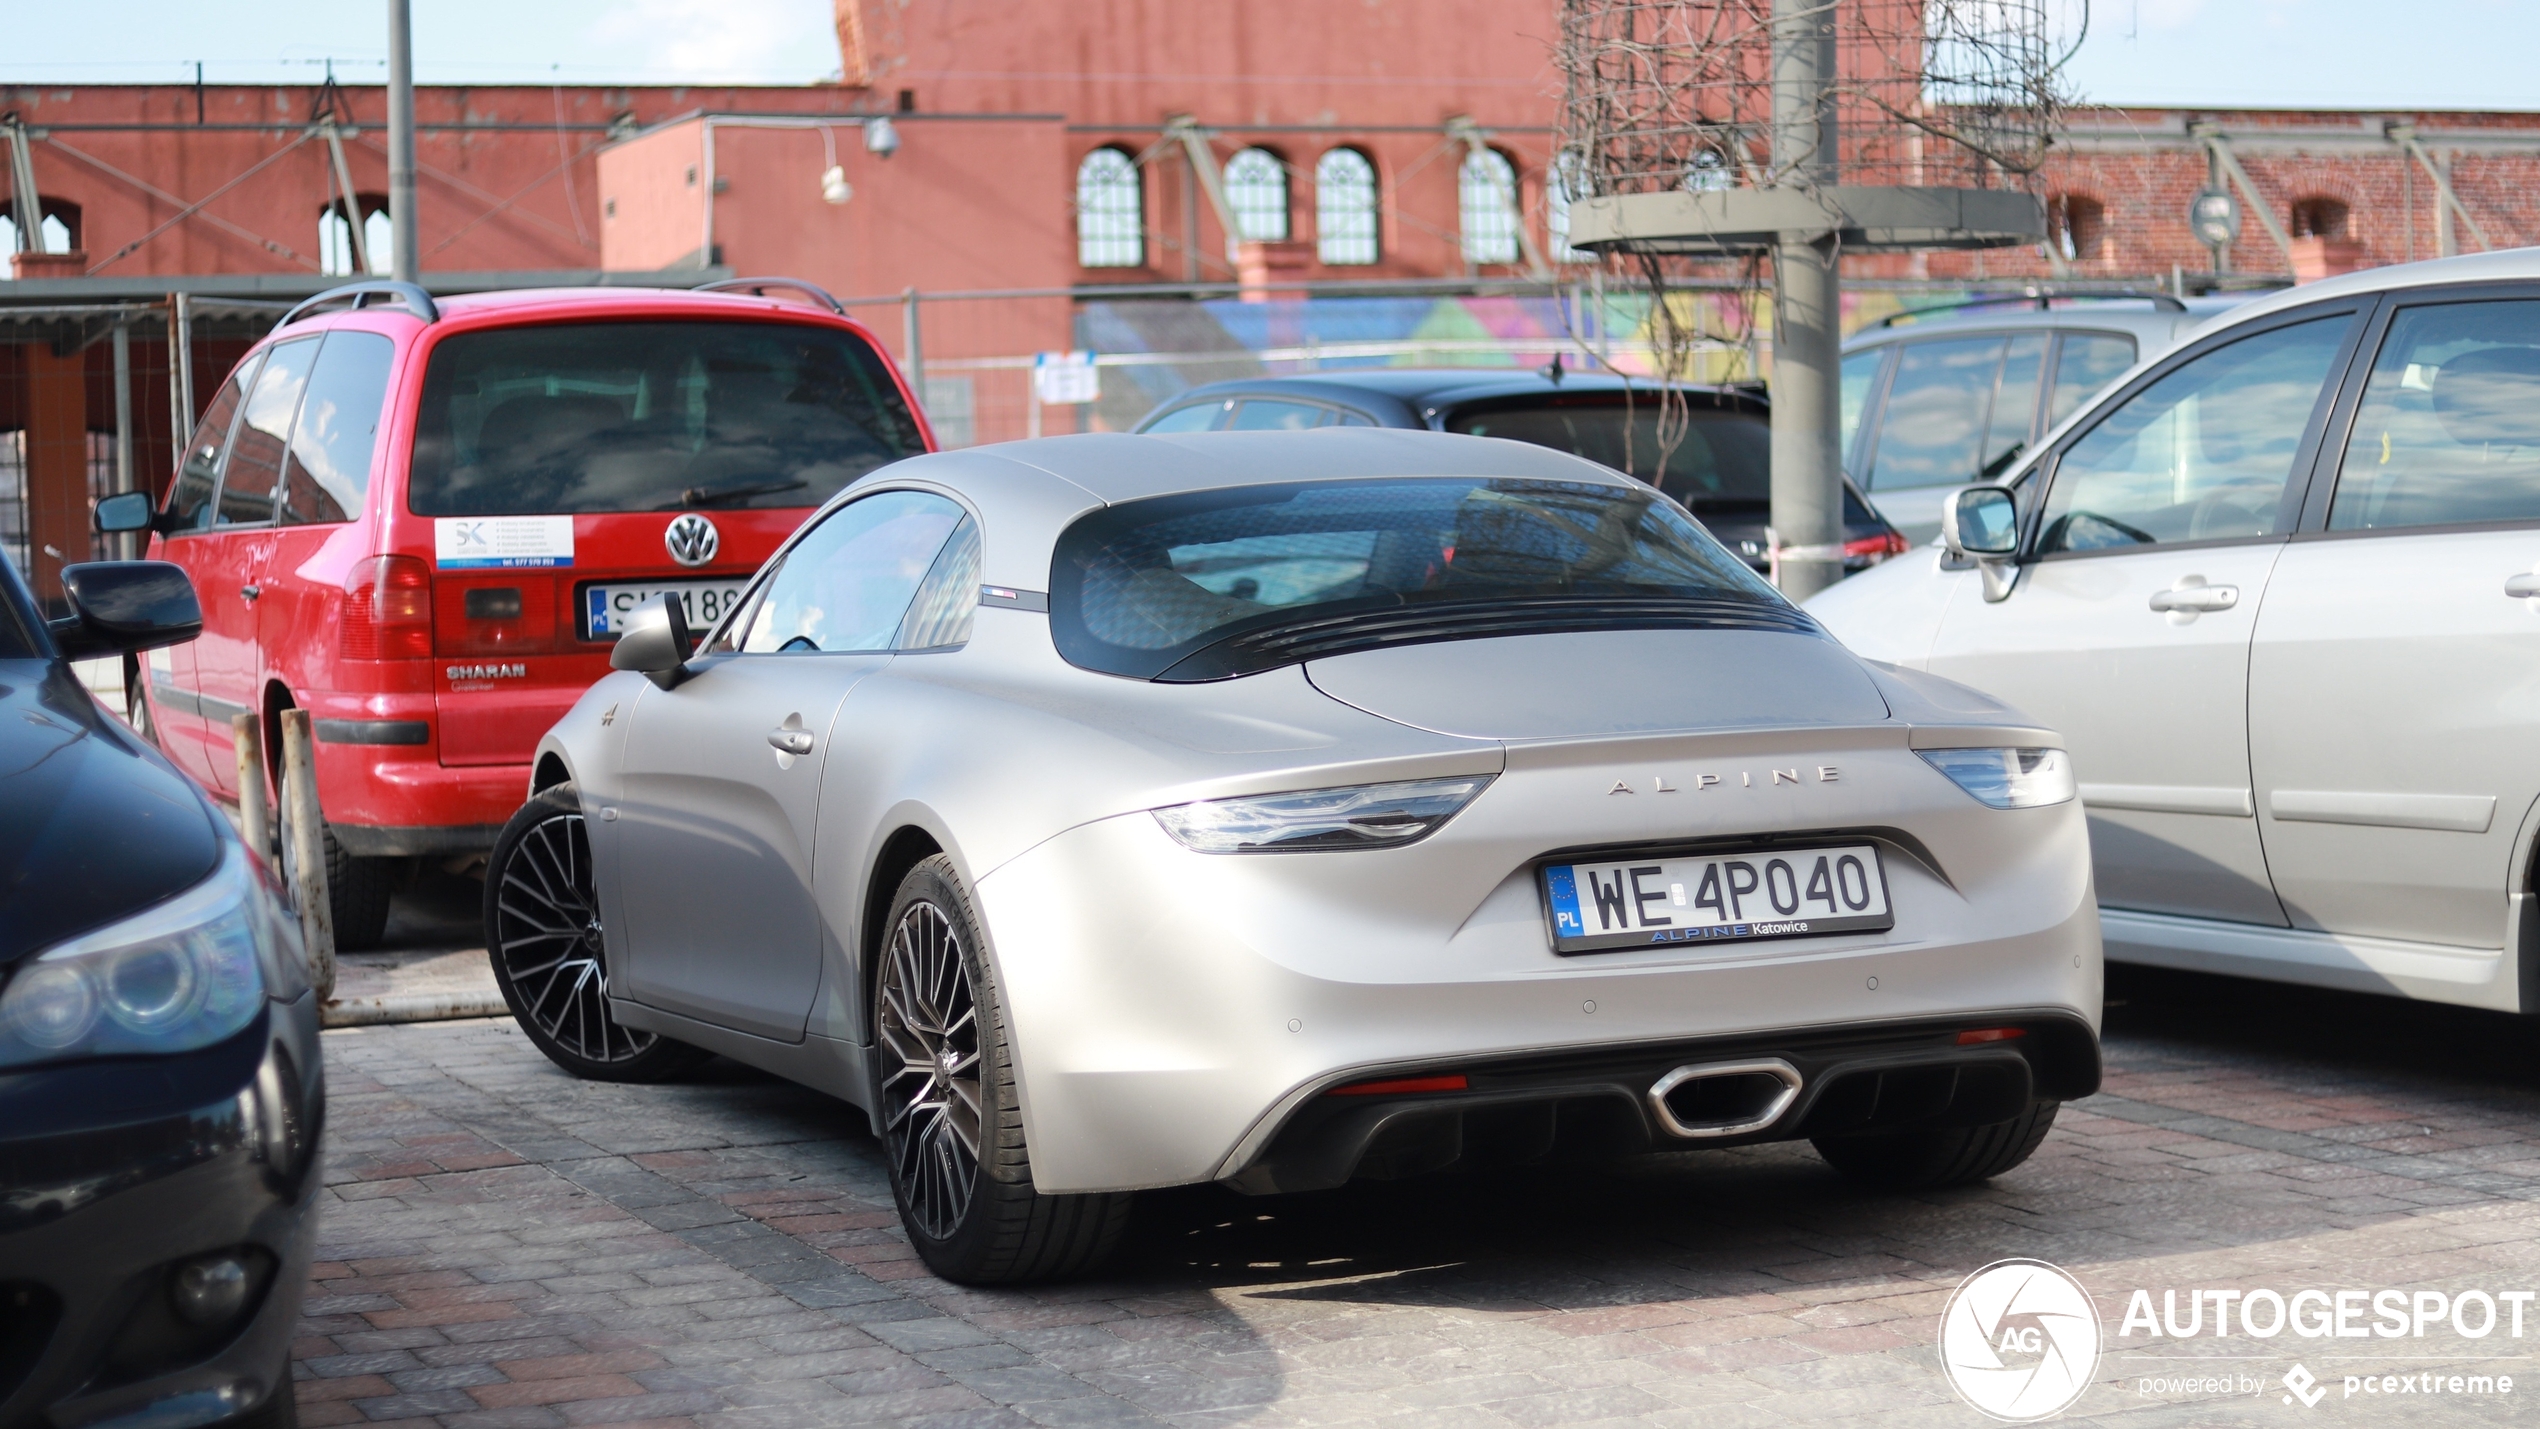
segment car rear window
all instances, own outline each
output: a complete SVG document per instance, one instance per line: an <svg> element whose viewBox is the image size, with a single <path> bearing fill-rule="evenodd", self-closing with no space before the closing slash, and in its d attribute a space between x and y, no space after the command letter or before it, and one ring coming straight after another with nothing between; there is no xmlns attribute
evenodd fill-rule
<svg viewBox="0 0 2540 1429"><path fill-rule="evenodd" d="M408 492L409 509L420 515L468 516L816 506L865 472L924 449L916 423L879 356L855 334L819 325L756 322L625 322L499 328L453 335L433 348L424 386Z"/></svg>
<svg viewBox="0 0 2540 1429"><path fill-rule="evenodd" d="M1663 440L1657 394L1653 392L1626 406L1619 398L1582 402L1575 399L1538 405L1502 406L1456 414L1444 424L1452 432L1524 441L1577 455L1651 482L1695 511L1769 504L1769 421L1760 414L1694 408L1671 450Z"/></svg>
<svg viewBox="0 0 2540 1429"><path fill-rule="evenodd" d="M1406 477L1251 486L1126 502L1082 517L1062 534L1055 551L1050 590L1054 639L1071 664L1107 673L1172 681L1221 678L1349 650L1434 640L1566 630L1721 625L1794 630L1816 628L1675 506L1645 488L1604 482Z"/></svg>

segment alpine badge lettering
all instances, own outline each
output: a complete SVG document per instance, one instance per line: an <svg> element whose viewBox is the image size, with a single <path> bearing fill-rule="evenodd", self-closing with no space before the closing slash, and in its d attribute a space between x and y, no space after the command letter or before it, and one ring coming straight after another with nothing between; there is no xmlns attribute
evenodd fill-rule
<svg viewBox="0 0 2540 1429"><path fill-rule="evenodd" d="M570 567L575 563L574 518L568 515L434 519L436 567L443 569Z"/></svg>

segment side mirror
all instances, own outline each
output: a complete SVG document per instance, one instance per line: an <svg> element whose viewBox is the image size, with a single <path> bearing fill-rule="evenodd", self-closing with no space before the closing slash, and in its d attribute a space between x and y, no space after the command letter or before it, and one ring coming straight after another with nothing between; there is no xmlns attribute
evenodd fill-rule
<svg viewBox="0 0 2540 1429"><path fill-rule="evenodd" d="M106 497L96 503L93 515L95 529L102 533L142 532L152 529L155 512L152 501L146 493L134 491Z"/></svg>
<svg viewBox="0 0 2540 1429"><path fill-rule="evenodd" d="M50 632L66 658L88 658L100 655L137 652L187 642L199 636L204 617L188 574L178 565L156 561L78 563L61 568L60 577L73 614L48 623Z"/></svg>
<svg viewBox="0 0 2540 1429"><path fill-rule="evenodd" d="M679 597L666 594L629 616L609 659L613 669L639 671L665 691L673 689L692 674L685 662L694 645Z"/></svg>
<svg viewBox="0 0 2540 1429"><path fill-rule="evenodd" d="M2016 494L2006 485L1977 485L1951 492L1944 505L1942 524L1943 547L1951 560L1975 564L1981 573L1987 602L1999 602L2010 594L2015 576L2008 563L2017 552L2020 540Z"/></svg>

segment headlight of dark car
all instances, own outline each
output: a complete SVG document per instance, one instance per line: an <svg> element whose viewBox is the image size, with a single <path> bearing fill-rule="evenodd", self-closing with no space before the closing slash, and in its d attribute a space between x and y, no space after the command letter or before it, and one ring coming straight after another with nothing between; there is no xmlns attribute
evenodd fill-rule
<svg viewBox="0 0 2540 1429"><path fill-rule="evenodd" d="M308 986L300 943L244 852L231 845L214 875L176 897L44 951L21 965L0 993L0 1068L84 1057L182 1052L220 1042L249 1024L266 995L292 999Z"/></svg>

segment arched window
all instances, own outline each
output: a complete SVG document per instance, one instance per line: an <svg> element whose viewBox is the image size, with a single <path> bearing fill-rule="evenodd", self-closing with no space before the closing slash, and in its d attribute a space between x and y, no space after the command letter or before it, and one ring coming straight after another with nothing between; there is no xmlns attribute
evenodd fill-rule
<svg viewBox="0 0 2540 1429"><path fill-rule="evenodd" d="M1254 146L1237 152L1226 164L1223 174L1224 188L1241 240L1275 242L1287 240L1290 230L1288 178L1284 163L1269 151Z"/></svg>
<svg viewBox="0 0 2540 1429"><path fill-rule="evenodd" d="M1504 154L1488 148L1468 151L1459 173L1459 209L1463 258L1470 264L1504 264L1518 261L1516 178L1514 166Z"/></svg>
<svg viewBox="0 0 2540 1429"><path fill-rule="evenodd" d="M1139 267L1145 263L1142 184L1138 169L1130 156L1114 148L1102 148L1090 151L1080 163L1077 177L1076 198L1079 264L1085 267Z"/></svg>
<svg viewBox="0 0 2540 1429"><path fill-rule="evenodd" d="M80 250L80 210L77 205L38 194L38 204L43 214L39 232L41 241L31 246L33 251L44 253L66 253ZM9 213L5 204L0 204L0 256L18 252L18 236L13 214Z"/></svg>
<svg viewBox="0 0 2540 1429"><path fill-rule="evenodd" d="M1373 163L1359 150L1338 147L1323 154L1315 168L1317 257L1325 265L1366 265L1380 261L1378 181Z"/></svg>
<svg viewBox="0 0 2540 1429"><path fill-rule="evenodd" d="M2048 200L2049 241L2066 261L2090 260L2100 257L2106 229L2104 204L2096 198L2078 194L2056 194Z"/></svg>
<svg viewBox="0 0 2540 1429"><path fill-rule="evenodd" d="M1561 154L1546 175L1545 184L1547 227L1555 262L1594 263L1598 256L1590 251L1571 248L1569 244L1571 203L1574 197L1585 196L1585 183L1580 156L1573 151Z"/></svg>
<svg viewBox="0 0 2540 1429"><path fill-rule="evenodd" d="M2349 233L2350 209L2346 202L2332 197L2314 196L2297 200L2292 204L2290 234L2294 237L2346 238Z"/></svg>
<svg viewBox="0 0 2540 1429"><path fill-rule="evenodd" d="M382 276L391 272L393 233L385 199L378 195L357 194L355 204L364 215L360 256L367 259L367 276ZM341 202L322 209L319 222L319 255L322 274L329 276L355 276L359 264Z"/></svg>

